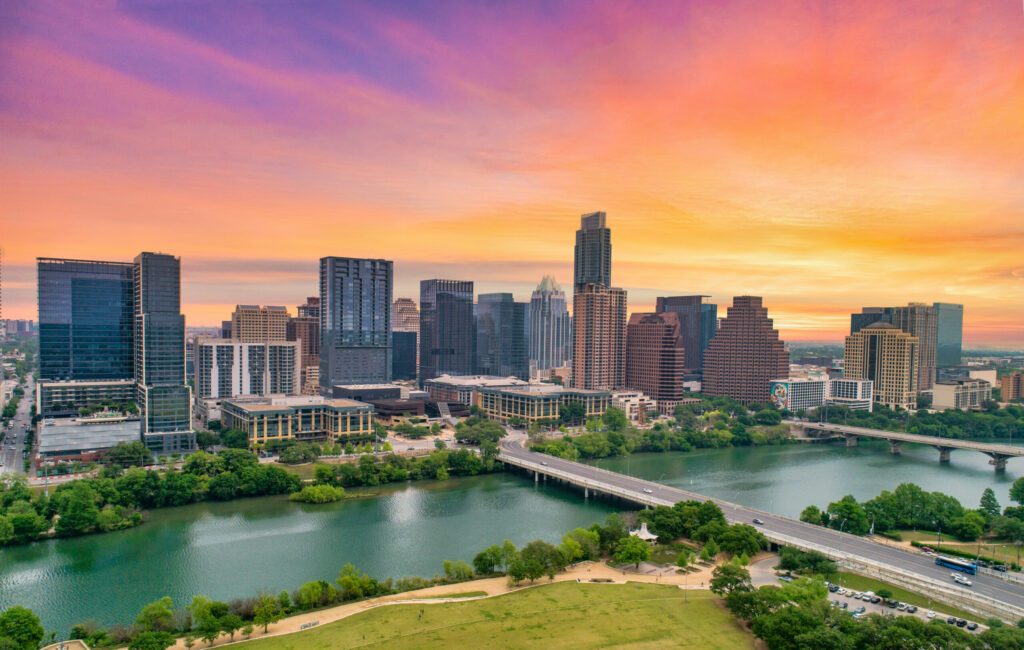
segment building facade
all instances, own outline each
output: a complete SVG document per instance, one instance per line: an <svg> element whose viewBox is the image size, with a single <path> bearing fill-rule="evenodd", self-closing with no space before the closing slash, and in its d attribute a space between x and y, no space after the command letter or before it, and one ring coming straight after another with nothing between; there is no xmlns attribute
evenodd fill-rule
<svg viewBox="0 0 1024 650"><path fill-rule="evenodd" d="M418 371L419 363L419 345L420 317L419 310L415 301L409 298L396 298L392 304L392 332L410 332L415 333L414 375Z"/></svg>
<svg viewBox="0 0 1024 650"><path fill-rule="evenodd" d="M1001 399L1005 402L1024 399L1024 373L1016 372L1002 376L1001 383Z"/></svg>
<svg viewBox="0 0 1024 650"><path fill-rule="evenodd" d="M286 307L280 306L237 305L232 315L231 338L241 342L261 342L286 340L287 327L290 317Z"/></svg>
<svg viewBox="0 0 1024 650"><path fill-rule="evenodd" d="M868 380L873 381L874 401L890 408L912 409L916 407L919 363L918 358L919 340L892 324L880 322L861 328L857 333L846 337L844 359L844 377L851 379Z"/></svg>
<svg viewBox="0 0 1024 650"><path fill-rule="evenodd" d="M683 345L686 352L686 369L690 372L700 372L703 368L704 353L717 331L718 322L717 313L717 305L703 302L708 296L698 295L684 296L658 297L656 301L656 312L661 313L673 312L678 315L682 333Z"/></svg>
<svg viewBox="0 0 1024 650"><path fill-rule="evenodd" d="M325 398L321 396L301 396L297 397L234 399L225 401L222 406L222 423L225 428L241 430L248 435L250 449L259 449L273 442L298 441L306 442L325 441L332 444L370 440L374 432L373 407L368 404L346 399Z"/></svg>
<svg viewBox="0 0 1024 650"><path fill-rule="evenodd" d="M962 360L963 304L935 303L934 307L936 311L937 325L937 335L936 364L937 368L947 368L959 366Z"/></svg>
<svg viewBox="0 0 1024 650"><path fill-rule="evenodd" d="M319 394L320 331L320 325L319 316L302 315L289 319L286 329L286 341L300 342L300 374L299 379L300 391L304 394ZM300 312L310 313L308 309L304 310L300 305ZM310 370L316 368L316 373Z"/></svg>
<svg viewBox="0 0 1024 650"><path fill-rule="evenodd" d="M223 399L249 396L298 395L301 391L301 356L300 343L284 341L261 343L245 343L212 338L196 339L194 355L195 374L194 378L196 402L205 419L218 419L209 413L210 401L214 407Z"/></svg>
<svg viewBox="0 0 1024 650"><path fill-rule="evenodd" d="M392 331L392 380L415 380L417 376L417 347L418 333L407 331Z"/></svg>
<svg viewBox="0 0 1024 650"><path fill-rule="evenodd" d="M936 379L936 363L938 324L938 312L934 306L920 303L912 303L906 306L894 308L892 323L907 333L918 338L919 342L918 359L918 392L931 389Z"/></svg>
<svg viewBox="0 0 1024 650"><path fill-rule="evenodd" d="M594 284L611 288L611 231L607 226L606 212L595 212L582 215L580 229L576 231L576 240L574 254L574 286L578 289L587 284Z"/></svg>
<svg viewBox="0 0 1024 650"><path fill-rule="evenodd" d="M476 314L476 372L481 375L514 376L524 380L529 380L529 363L526 338L526 312L527 304L516 302L511 293L492 293L478 295Z"/></svg>
<svg viewBox="0 0 1024 650"><path fill-rule="evenodd" d="M473 311L474 284L470 281L431 279L420 281L420 359L419 378L421 383L445 374L458 375L474 375L476 336Z"/></svg>
<svg viewBox="0 0 1024 650"><path fill-rule="evenodd" d="M391 312L393 277L393 262L387 260L338 257L325 257L320 260L320 323L321 339L319 379L322 394L330 394L333 385L379 383L388 383L391 379Z"/></svg>
<svg viewBox="0 0 1024 650"><path fill-rule="evenodd" d="M767 403L769 399L769 382L775 378L789 376L789 354L759 296L737 296L733 301L715 336L711 341L705 353L702 392L712 396L723 396L732 398L744 403Z"/></svg>
<svg viewBox="0 0 1024 650"><path fill-rule="evenodd" d="M488 418L505 423L518 420L529 424L540 421L554 422L559 420L561 406L573 403L582 404L586 418L601 417L610 405L612 395L607 391L601 391L578 389L568 389L549 384L533 384L528 386L504 388L481 388L476 395L476 404Z"/></svg>
<svg viewBox="0 0 1024 650"><path fill-rule="evenodd" d="M565 294L551 276L545 276L532 294L529 304L527 334L529 350L529 360L538 370L547 370L564 366L570 362L572 357L572 341L571 320L568 312Z"/></svg>
<svg viewBox="0 0 1024 650"><path fill-rule="evenodd" d="M135 378L137 385L137 402L141 414L142 438L147 447L157 454L181 453L195 448L195 436L192 427L192 401L191 390L185 380L185 321L180 309L180 259L171 255L143 252L134 260L135 326Z"/></svg>
<svg viewBox="0 0 1024 650"><path fill-rule="evenodd" d="M309 318L320 319L320 300L319 296L312 296L307 298L306 303L297 306L297 315L301 318Z"/></svg>
<svg viewBox="0 0 1024 650"><path fill-rule="evenodd" d="M778 408L792 412L820 407L824 405L828 396L828 379L802 379L786 378L771 381L769 386L770 402Z"/></svg>
<svg viewBox="0 0 1024 650"><path fill-rule="evenodd" d="M469 406L476 402L475 396L480 390L487 389L519 388L528 386L528 382L515 377L469 376L454 376L444 375L439 377L425 381L424 388L431 400L436 402L459 403Z"/></svg>
<svg viewBox="0 0 1024 650"><path fill-rule="evenodd" d="M686 372L685 352L679 314L672 312L659 313L635 313L631 315L627 326L625 387L642 392L657 402L659 410L664 414L671 414L684 393L683 384Z"/></svg>
<svg viewBox="0 0 1024 650"><path fill-rule="evenodd" d="M891 324L893 315L894 308L888 307L864 307L860 313L851 314L851 323L850 334L855 334L865 327L881 322Z"/></svg>
<svg viewBox="0 0 1024 650"><path fill-rule="evenodd" d="M960 379L936 383L933 388L933 395L932 408L939 410L955 409L960 410L980 410L984 402L992 400L992 384L985 380L971 379Z"/></svg>
<svg viewBox="0 0 1024 650"><path fill-rule="evenodd" d="M44 418L59 418L76 416L81 408L90 409L103 406L113 406L122 411L133 411L136 400L136 384L133 378L122 380L90 381L36 381L36 411Z"/></svg>
<svg viewBox="0 0 1024 650"><path fill-rule="evenodd" d="M659 403L641 391L633 390L611 391L611 407L621 410L632 423L645 423L648 419L648 415L652 412L662 413L659 407Z"/></svg>
<svg viewBox="0 0 1024 650"><path fill-rule="evenodd" d="M843 378L829 378L828 404L842 406L854 410L872 411L874 403L874 386L871 380Z"/></svg>
<svg viewBox="0 0 1024 650"><path fill-rule="evenodd" d="M580 389L607 390L623 387L625 383L626 329L627 295L623 289L610 288L594 284L587 284L577 288L574 294L573 323L574 335L572 386Z"/></svg>

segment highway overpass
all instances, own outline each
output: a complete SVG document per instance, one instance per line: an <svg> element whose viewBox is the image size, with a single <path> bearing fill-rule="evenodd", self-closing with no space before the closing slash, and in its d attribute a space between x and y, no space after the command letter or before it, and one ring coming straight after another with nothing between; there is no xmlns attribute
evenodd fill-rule
<svg viewBox="0 0 1024 650"><path fill-rule="evenodd" d="M820 526L810 524L666 485L531 451L523 447L521 440L506 440L501 443L498 459L506 464L529 472L538 484L551 478L582 488L585 498L594 495L609 495L643 506L671 505L684 500L711 501L719 505L729 522L751 524L756 517L765 523L756 526L772 543L820 552L853 571L890 582L973 612L981 617L996 616L1013 623L1024 617L1024 585L995 575L977 575L972 588L961 587L952 582L949 570L936 565L931 557ZM809 502L813 500L814 487L808 485ZM799 474L794 474L794 480L800 481Z"/></svg>
<svg viewBox="0 0 1024 650"><path fill-rule="evenodd" d="M966 450L979 452L990 456L990 463L998 471L1005 470L1007 459L1024 456L1024 447L937 437L851 426L823 423L789 421L790 426L800 426L808 437L814 437L814 434L845 438L847 446L856 446L858 438L869 438L889 440L891 453L900 454L903 443L921 444L931 446L939 450L939 462L949 462L951 450Z"/></svg>

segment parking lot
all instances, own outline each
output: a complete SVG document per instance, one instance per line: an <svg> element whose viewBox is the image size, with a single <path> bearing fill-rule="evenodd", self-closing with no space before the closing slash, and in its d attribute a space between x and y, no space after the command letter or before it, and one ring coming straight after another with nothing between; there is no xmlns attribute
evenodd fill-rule
<svg viewBox="0 0 1024 650"><path fill-rule="evenodd" d="M884 615L904 615L915 616L926 621L937 620L952 624L972 632L982 632L986 627L974 621L949 617L937 611L903 603L899 603L892 607L884 600L870 592L857 592L843 588L837 585L829 585L829 599L833 606L843 609L858 617L873 613ZM875 597L870 600L862 599L865 594Z"/></svg>

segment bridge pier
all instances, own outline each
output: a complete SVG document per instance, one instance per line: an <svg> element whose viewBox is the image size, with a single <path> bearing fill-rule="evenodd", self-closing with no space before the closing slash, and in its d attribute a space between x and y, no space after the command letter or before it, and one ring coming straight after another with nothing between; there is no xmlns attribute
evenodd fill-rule
<svg viewBox="0 0 1024 650"><path fill-rule="evenodd" d="M940 455L939 458L940 463L950 463L950 456L952 448L948 447L936 446L935 447L939 452Z"/></svg>
<svg viewBox="0 0 1024 650"><path fill-rule="evenodd" d="M901 441L890 440L890 453L893 455L901 455L901 445L902 445Z"/></svg>
<svg viewBox="0 0 1024 650"><path fill-rule="evenodd" d="M539 483L539 476L540 476L539 472L535 470L534 472L535 484L535 485Z"/></svg>
<svg viewBox="0 0 1024 650"><path fill-rule="evenodd" d="M989 464L993 465L996 472L1005 471L1008 458L1009 457L998 454L987 454L991 457Z"/></svg>
<svg viewBox="0 0 1024 650"><path fill-rule="evenodd" d="M848 434L844 434L845 442L845 447L856 447L858 442L858 437L854 435Z"/></svg>
<svg viewBox="0 0 1024 650"><path fill-rule="evenodd" d="M590 494L589 492L589 488L587 487L585 487L585 499L589 499Z"/></svg>

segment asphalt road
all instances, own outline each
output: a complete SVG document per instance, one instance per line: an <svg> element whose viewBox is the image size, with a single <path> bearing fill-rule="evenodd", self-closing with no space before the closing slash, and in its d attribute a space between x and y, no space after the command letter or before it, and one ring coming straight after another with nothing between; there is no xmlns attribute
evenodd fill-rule
<svg viewBox="0 0 1024 650"><path fill-rule="evenodd" d="M631 490L643 496L645 488L652 491L646 496L664 500L666 505L685 500L712 501L719 505L729 522L752 524L755 517L765 522L757 527L766 532L773 532L853 555L955 586L950 576L951 570L936 565L932 557L876 543L865 538L814 525L676 488L527 450L522 446L521 439L511 439L501 442L502 454L536 463L546 463L548 467L571 473L583 479L603 482L624 490ZM1024 587L995 577L980 574L971 578L973 584L972 591L1014 606L1024 608ZM808 502L813 501L813 486L808 485Z"/></svg>
<svg viewBox="0 0 1024 650"><path fill-rule="evenodd" d="M34 400L34 381L30 375L25 387L25 394L20 401L15 418L11 420L13 427L4 429L4 437L0 454L0 461L2 465L0 473L23 473L23 450L26 431L30 424L29 409Z"/></svg>

